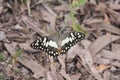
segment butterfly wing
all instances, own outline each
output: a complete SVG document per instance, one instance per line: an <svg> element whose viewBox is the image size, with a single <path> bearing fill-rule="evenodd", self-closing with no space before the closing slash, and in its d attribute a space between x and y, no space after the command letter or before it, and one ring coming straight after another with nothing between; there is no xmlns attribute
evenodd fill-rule
<svg viewBox="0 0 120 80"><path fill-rule="evenodd" d="M63 39L61 43L61 51L62 49L61 54L65 53L73 46L77 43L85 38L85 34L81 32L72 32L68 34L68 36Z"/></svg>
<svg viewBox="0 0 120 80"><path fill-rule="evenodd" d="M49 39L47 38L49 37L40 37L40 38L31 43L31 45L30 45L33 49L37 49L45 52L49 54L47 55L53 56L54 56L54 57L59 55L58 51L57 53L58 47L58 46L56 42Z"/></svg>
<svg viewBox="0 0 120 80"><path fill-rule="evenodd" d="M34 49L37 49L45 52L49 54L48 55L55 57L59 55L60 54L66 53L68 50L78 42L85 38L85 34L81 32L72 32L66 35L64 33L62 37L64 38L61 40L61 48L60 45L59 47L57 43L59 42L59 38L57 37L50 38L50 36L48 37L40 37L40 38L36 40L32 43L31 44L30 46Z"/></svg>

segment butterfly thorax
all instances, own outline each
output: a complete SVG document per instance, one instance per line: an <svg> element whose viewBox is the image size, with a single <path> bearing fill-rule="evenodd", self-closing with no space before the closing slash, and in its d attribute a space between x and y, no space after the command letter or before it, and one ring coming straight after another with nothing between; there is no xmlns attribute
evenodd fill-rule
<svg viewBox="0 0 120 80"><path fill-rule="evenodd" d="M52 41L53 41L58 45L52 45L52 46L57 48L57 51L60 55L61 51L61 46L62 48L61 44L62 42L61 35L52 35L47 38Z"/></svg>

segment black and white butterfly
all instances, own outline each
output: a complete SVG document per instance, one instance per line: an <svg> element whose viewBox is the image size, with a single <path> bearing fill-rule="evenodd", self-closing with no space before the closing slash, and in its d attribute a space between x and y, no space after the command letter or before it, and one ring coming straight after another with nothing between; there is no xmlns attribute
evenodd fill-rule
<svg viewBox="0 0 120 80"><path fill-rule="evenodd" d="M45 52L49 54L48 55L55 57L61 54L62 54L66 53L69 49L77 43L85 38L85 34L81 32L70 32L72 33L65 34L61 34L61 36L55 35L57 36L51 36L41 37L33 42L32 42L30 46L34 49L37 49Z"/></svg>

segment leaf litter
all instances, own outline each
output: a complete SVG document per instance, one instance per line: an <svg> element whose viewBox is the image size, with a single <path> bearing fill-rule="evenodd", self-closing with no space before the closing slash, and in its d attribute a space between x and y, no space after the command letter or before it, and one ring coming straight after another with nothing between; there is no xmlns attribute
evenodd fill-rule
<svg viewBox="0 0 120 80"><path fill-rule="evenodd" d="M120 14L119 10L120 10L119 0L103 1L90 0L90 1L79 3L80 0L76 0L72 2L68 0L69 1L52 0L54 1L46 0L42 0L30 1L26 3L18 1L7 1L1 0L0 3L0 40L0 56L0 70L0 79L7 80L74 80L119 80L120 72L120 18ZM56 34L59 28L64 30L61 32L69 32L74 31L74 29L82 29L87 32L86 39L72 47L70 49L66 54L61 55L56 59L50 57L44 52L36 50L31 49L30 46L31 42L40 37L38 36L47 36L52 34ZM22 50L21 54L17 55L19 50ZM70 14L72 10L73 12L72 17ZM71 5L75 5L72 8Z"/></svg>

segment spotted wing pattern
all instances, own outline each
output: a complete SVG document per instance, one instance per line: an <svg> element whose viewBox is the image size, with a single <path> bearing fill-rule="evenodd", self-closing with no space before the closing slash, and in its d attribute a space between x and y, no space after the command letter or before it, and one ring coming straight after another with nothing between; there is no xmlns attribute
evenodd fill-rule
<svg viewBox="0 0 120 80"><path fill-rule="evenodd" d="M48 39L47 37L40 37L40 38L31 43L31 45L30 45L33 49L37 49L45 52L49 54L47 55L54 56L58 56L59 54L57 51L58 47L56 43L56 42L53 41Z"/></svg>
<svg viewBox="0 0 120 80"><path fill-rule="evenodd" d="M30 46L34 49L42 50L43 51L47 53L48 53L48 55L55 57L59 55L59 54L63 54L67 52L70 48L80 41L85 38L85 34L81 32L72 32L68 34L61 42L61 47L59 48L57 43L54 41L47 38L49 37L41 37L33 42L32 42Z"/></svg>
<svg viewBox="0 0 120 80"><path fill-rule="evenodd" d="M61 47L61 51L62 49L61 54L62 54L66 53L70 48L80 41L84 39L85 39L85 34L81 32L74 32L70 33L64 40L63 38L61 45L62 43Z"/></svg>

